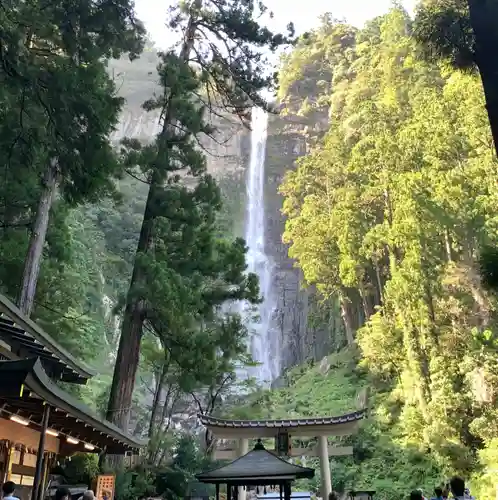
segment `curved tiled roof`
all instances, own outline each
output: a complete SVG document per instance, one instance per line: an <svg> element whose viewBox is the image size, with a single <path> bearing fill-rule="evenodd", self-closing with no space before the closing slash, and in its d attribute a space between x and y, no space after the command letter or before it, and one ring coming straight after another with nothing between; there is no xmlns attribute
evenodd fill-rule
<svg viewBox="0 0 498 500"><path fill-rule="evenodd" d="M366 417L367 409L362 409L354 412L339 416L307 418L272 420L235 420L223 419L205 415L198 414L201 423L205 426L229 428L286 428L301 427L306 426L335 425L347 423L361 420Z"/></svg>
<svg viewBox="0 0 498 500"><path fill-rule="evenodd" d="M88 407L53 383L46 374L39 359L34 358L15 361L0 361L0 378L2 385L0 392L0 403L4 403L16 412L39 425L42 420L43 406L45 402L56 410L50 416L49 425L56 430L61 427L61 432L73 434L101 449L105 446L110 454L123 454L128 450L136 450L146 445L148 442L134 437L97 415ZM25 385L27 390L20 391L20 387ZM30 391L37 396L32 398Z"/></svg>
<svg viewBox="0 0 498 500"><path fill-rule="evenodd" d="M267 451L259 440L254 449L246 454L240 457L228 464L209 471L204 472L196 476L199 481L204 482L238 482L246 480L256 481L259 480L263 481L270 480L276 481L280 478L294 479L303 478L310 478L314 477L314 469L309 468L290 463Z"/></svg>
<svg viewBox="0 0 498 500"><path fill-rule="evenodd" d="M83 384L96 373L84 363L76 359L53 339L36 323L22 313L17 306L0 293L0 340L4 341L9 345L15 345L28 352L30 357L39 357L46 368L52 369L59 374L59 378L64 381Z"/></svg>

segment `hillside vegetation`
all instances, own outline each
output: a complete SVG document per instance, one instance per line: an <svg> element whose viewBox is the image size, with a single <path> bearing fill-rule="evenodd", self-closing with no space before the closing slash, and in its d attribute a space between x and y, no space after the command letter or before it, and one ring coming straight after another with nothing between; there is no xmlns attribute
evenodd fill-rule
<svg viewBox="0 0 498 500"><path fill-rule="evenodd" d="M332 439L332 443L342 446L352 445L354 450L353 457L338 457L330 459L333 488L342 492L356 488L375 489L382 500L400 499L411 489L422 487L428 492L446 477L443 465L429 452L406 442L403 437L403 430L398 418L400 405L394 393L379 387L370 394L369 403L371 411L368 420L363 423L357 435ZM289 372L286 377L287 387L255 394L250 403L232 410L228 416L234 418L292 418L338 415L356 410L356 396L366 387L371 387L368 372L359 366L357 350L349 348L331 355L317 364L297 367ZM306 465L316 467L316 476L312 481L301 481L298 487L319 493L321 481L318 459L307 458ZM313 439L292 441L295 447L310 447L316 444Z"/></svg>
<svg viewBox="0 0 498 500"><path fill-rule="evenodd" d="M292 372L289 388L260 396L247 412L272 417L338 413L350 405L359 386L366 384L373 388L371 420L355 439L355 457L332 464L335 487L369 485L379 490L381 499L395 500L407 494L412 486L431 488L455 472L473 480L474 491L483 499L494 496L498 381L496 297L493 290L494 250L497 244L498 170L479 76L454 70L445 62L428 62L413 36L414 23L403 10L395 6L387 15L372 20L359 30L325 16L320 27L303 38L292 53L284 59L280 75L280 99L291 130L304 134L308 151L289 172L281 187L287 221L284 239L289 245L289 253L303 272L305 284L316 288L323 299L322 307L339 302L348 349L359 348L356 362L343 351L331 357L332 370L324 377L317 366Z"/></svg>

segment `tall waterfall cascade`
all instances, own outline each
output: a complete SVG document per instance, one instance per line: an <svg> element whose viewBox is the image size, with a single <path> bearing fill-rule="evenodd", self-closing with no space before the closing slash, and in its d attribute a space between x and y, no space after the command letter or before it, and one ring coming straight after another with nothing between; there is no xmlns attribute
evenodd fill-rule
<svg viewBox="0 0 498 500"><path fill-rule="evenodd" d="M266 112L258 108L253 108L251 122L251 150L249 167L247 171L246 190L245 240L248 247L247 259L248 271L258 275L263 302L257 306L256 314L247 318L250 338L250 349L252 358L260 364L249 371L262 384L272 383L280 374L280 364L281 342L279 329L275 328L276 302L276 293L274 285L274 263L265 251L266 235L264 186L265 188L265 165L268 116Z"/></svg>

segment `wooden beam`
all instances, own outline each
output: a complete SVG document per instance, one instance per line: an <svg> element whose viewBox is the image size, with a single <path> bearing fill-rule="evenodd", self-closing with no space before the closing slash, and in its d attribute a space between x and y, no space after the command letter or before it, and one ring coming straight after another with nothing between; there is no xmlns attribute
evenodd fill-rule
<svg viewBox="0 0 498 500"><path fill-rule="evenodd" d="M230 449L226 448L224 449L217 449L214 453L214 459L219 460L235 460L239 455L238 449ZM353 453L353 446L348 446L342 447L328 446L328 455L332 457L343 456L351 456ZM318 451L317 447L312 448L291 448L291 457L307 456L311 456L315 457L318 456ZM266 450L272 453L276 453L274 449L272 450Z"/></svg>
<svg viewBox="0 0 498 500"><path fill-rule="evenodd" d="M351 446L338 447L330 445L328 447L328 457L343 456L351 456L353 453L353 447ZM291 452L291 456L318 456L318 451L317 446L313 448L292 448Z"/></svg>

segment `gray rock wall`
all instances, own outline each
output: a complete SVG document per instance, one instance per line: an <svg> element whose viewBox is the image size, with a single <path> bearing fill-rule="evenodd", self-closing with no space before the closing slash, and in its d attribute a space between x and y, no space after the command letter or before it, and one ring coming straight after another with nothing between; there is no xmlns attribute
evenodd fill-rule
<svg viewBox="0 0 498 500"><path fill-rule="evenodd" d="M266 251L276 264L274 283L277 293L276 319L279 326L283 343L281 355L283 370L310 359L318 360L334 349L334 343L340 324L334 314L323 316L313 291L303 289L301 273L288 256L288 246L281 242L286 220L281 211L283 199L278 190L286 171L295 168L295 160L305 153L306 147L302 134L290 131L296 128L296 123L289 127L289 120L276 116L270 116L267 145L265 196L267 234ZM199 144L207 153L208 171L218 179L224 201L224 210L221 216L221 229L234 236L243 236L246 198L245 189L246 174L250 158L250 131L244 128L237 120L226 117L213 116L212 120L218 129L217 137L213 138L203 137ZM146 142L151 141L158 131L158 114L145 112L140 105L158 90L156 70L158 59L154 53L148 52L137 61L131 62L127 58L112 62L110 69L120 93L127 101L119 124L113 138L116 143L124 137L134 137Z"/></svg>
<svg viewBox="0 0 498 500"><path fill-rule="evenodd" d="M332 302L324 304L312 287L303 287L302 274L288 254L289 247L281 241L285 226L285 217L282 213L283 198L278 191L286 172L295 168L297 159L306 153L306 144L303 134L295 131L298 127L287 118L277 116L270 119L267 143L265 197L267 232L266 251L276 262L276 273L274 285L277 289L278 302L277 310L282 336L284 340L282 359L283 370L310 360L320 360L326 355L342 346L344 336L338 305Z"/></svg>

